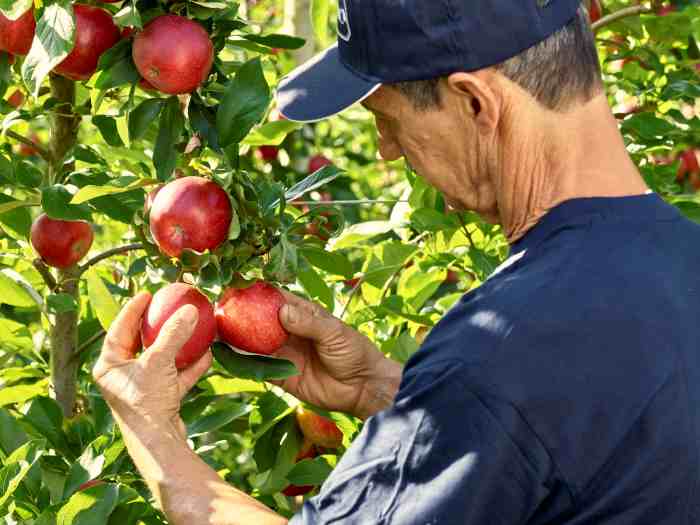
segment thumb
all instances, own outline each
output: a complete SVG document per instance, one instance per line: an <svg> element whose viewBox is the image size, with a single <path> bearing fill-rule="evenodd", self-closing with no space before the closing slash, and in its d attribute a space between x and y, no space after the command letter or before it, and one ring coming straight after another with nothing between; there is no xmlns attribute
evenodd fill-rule
<svg viewBox="0 0 700 525"><path fill-rule="evenodd" d="M317 305L312 305L309 307L287 303L280 310L279 318L284 328L291 334L321 343L339 334L342 329L342 323Z"/></svg>
<svg viewBox="0 0 700 525"><path fill-rule="evenodd" d="M156 360L163 364L174 363L176 355L179 351L191 337L198 321L198 312L196 307L188 304L183 306L170 316L160 329L158 336L153 344L144 354L148 360Z"/></svg>

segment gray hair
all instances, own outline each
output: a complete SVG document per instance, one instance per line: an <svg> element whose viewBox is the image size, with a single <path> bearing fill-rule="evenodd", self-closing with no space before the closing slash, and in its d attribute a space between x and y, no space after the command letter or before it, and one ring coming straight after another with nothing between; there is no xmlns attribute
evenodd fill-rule
<svg viewBox="0 0 700 525"><path fill-rule="evenodd" d="M582 5L572 21L543 41L502 63L492 66L496 70L531 94L539 103L551 110L565 110L575 101L587 102L602 90L601 70L596 48L594 36L591 30L587 12ZM440 78L426 80L399 82L392 85L411 101L417 110L426 110L440 107L441 101L439 88Z"/></svg>

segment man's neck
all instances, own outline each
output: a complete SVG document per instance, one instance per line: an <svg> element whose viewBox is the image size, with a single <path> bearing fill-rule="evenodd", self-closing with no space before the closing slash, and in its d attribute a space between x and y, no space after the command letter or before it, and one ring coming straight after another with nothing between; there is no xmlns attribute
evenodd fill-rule
<svg viewBox="0 0 700 525"><path fill-rule="evenodd" d="M614 118L604 95L599 95L588 103L566 114L530 115L519 115L520 120L531 124L512 139L520 141L517 146L511 144L508 150L521 153L509 158L503 158L500 173L507 174L496 183L500 220L507 238L512 243L524 236L550 209L567 200L584 197L618 197L644 194L648 188L628 154Z"/></svg>

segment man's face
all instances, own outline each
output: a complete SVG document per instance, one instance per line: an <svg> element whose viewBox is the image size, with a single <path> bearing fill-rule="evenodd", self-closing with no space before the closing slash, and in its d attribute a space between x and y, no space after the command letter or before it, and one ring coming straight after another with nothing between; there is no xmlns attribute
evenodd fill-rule
<svg viewBox="0 0 700 525"><path fill-rule="evenodd" d="M491 183L479 168L479 151L473 119L463 109L464 100L454 104L449 96L443 98L441 107L427 110L417 110L409 100L397 90L389 86L383 86L361 104L375 115L380 155L386 160L396 160L404 157L413 169L430 184L442 192L448 205L457 210L471 210L481 214L486 218L493 218L495 203L483 198L485 194L483 186Z"/></svg>

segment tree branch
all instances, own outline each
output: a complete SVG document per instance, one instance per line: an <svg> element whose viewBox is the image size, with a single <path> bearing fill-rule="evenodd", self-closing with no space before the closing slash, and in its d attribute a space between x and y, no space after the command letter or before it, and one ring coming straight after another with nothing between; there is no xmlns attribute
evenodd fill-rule
<svg viewBox="0 0 700 525"><path fill-rule="evenodd" d="M621 9L605 16L593 23L591 27L594 33L602 28L624 18L641 15L640 14L652 13L655 11L648 7L642 5L638 5Z"/></svg>
<svg viewBox="0 0 700 525"><path fill-rule="evenodd" d="M44 281L52 292L56 290L57 284L56 280L47 266L41 259L38 258L33 260L33 265L42 277Z"/></svg>
<svg viewBox="0 0 700 525"><path fill-rule="evenodd" d="M86 271L86 270L104 260L111 257L127 253L131 251L143 249L144 245L141 243L133 243L131 244L125 245L107 250L93 257L80 267L80 275Z"/></svg>
<svg viewBox="0 0 700 525"><path fill-rule="evenodd" d="M47 161L49 160L49 156L48 152L45 148L38 144L34 142L30 139L19 134L11 130L6 130L5 135L36 150L39 155L43 159Z"/></svg>

